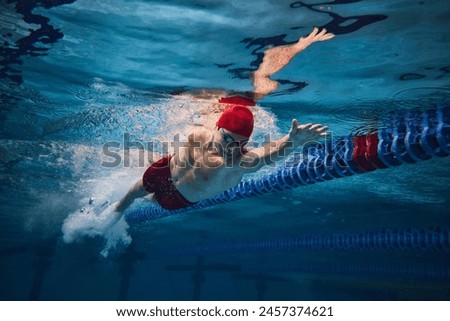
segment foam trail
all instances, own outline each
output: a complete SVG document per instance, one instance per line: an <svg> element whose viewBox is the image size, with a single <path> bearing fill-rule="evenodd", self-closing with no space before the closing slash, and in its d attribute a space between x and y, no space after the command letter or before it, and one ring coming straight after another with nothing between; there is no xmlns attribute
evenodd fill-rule
<svg viewBox="0 0 450 321"><path fill-rule="evenodd" d="M115 224L114 224L117 220L117 213L114 211L116 203L110 204L99 213L98 213L94 207L84 208L69 215L64 222L62 229L64 242L69 243L81 240L84 237L103 237L105 240L105 245L101 253L102 256L107 257L110 251L120 244L127 246L131 243L131 237L129 236L127 231L129 227L125 220L122 218Z"/></svg>
<svg viewBox="0 0 450 321"><path fill-rule="evenodd" d="M119 246L128 246L132 240L128 232L129 226L123 218L117 221L117 214L114 210L118 200L125 194L132 184L141 174L142 169L136 168L123 168L117 169L107 177L95 179L90 181L91 186L87 186L83 183L83 188L88 190L93 196L89 198L83 198L80 202L80 209L75 211L68 216L65 220L62 227L63 237L63 241L67 243L79 242L86 237L102 237L105 241L104 247L100 253L102 256L107 257L111 251ZM114 203L110 202L114 199Z"/></svg>

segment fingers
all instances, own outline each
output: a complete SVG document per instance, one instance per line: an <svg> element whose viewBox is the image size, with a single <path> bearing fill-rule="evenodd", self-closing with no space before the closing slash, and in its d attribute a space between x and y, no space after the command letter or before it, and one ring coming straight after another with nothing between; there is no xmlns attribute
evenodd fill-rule
<svg viewBox="0 0 450 321"><path fill-rule="evenodd" d="M291 128L289 132L290 135L295 135L298 131L298 127L299 127L297 119L292 119Z"/></svg>
<svg viewBox="0 0 450 321"><path fill-rule="evenodd" d="M317 36L320 37L324 36L327 32L327 31L325 28L323 29L322 30Z"/></svg>
<svg viewBox="0 0 450 321"><path fill-rule="evenodd" d="M308 130L314 125L311 123L307 123L309 124L299 125L297 129L300 131L301 130Z"/></svg>
<svg viewBox="0 0 450 321"><path fill-rule="evenodd" d="M307 123L309 124L300 125L298 126L298 130L311 130L321 132L326 131L328 128L328 126L325 126L321 124L317 124Z"/></svg>
<svg viewBox="0 0 450 321"><path fill-rule="evenodd" d="M332 33L327 33L327 29L325 28L324 28L319 32L317 31L319 31L317 27L314 27L313 31L308 38L312 36L312 39L313 37L315 41L323 41L328 40L334 37L336 36Z"/></svg>
<svg viewBox="0 0 450 321"><path fill-rule="evenodd" d="M320 134L324 133L327 131L328 127L321 124L312 124L311 123L307 124L298 126L298 130L300 131L304 131L304 130L308 131L312 131L317 133Z"/></svg>
<svg viewBox="0 0 450 321"><path fill-rule="evenodd" d="M298 144L303 144L314 141L327 136L330 133L327 133L328 127L321 124L308 123L306 124L299 125L294 129L292 127L289 133L290 139L292 139ZM292 123L293 127L296 122L297 124L297 120L293 119Z"/></svg>
<svg viewBox="0 0 450 321"><path fill-rule="evenodd" d="M316 130L318 132L322 132L327 130L328 128L328 126L324 126L320 124L315 124L317 125L313 125L311 128L311 130Z"/></svg>
<svg viewBox="0 0 450 321"><path fill-rule="evenodd" d="M311 125L311 129L317 129L323 126L320 124L316 124L312 126Z"/></svg>
<svg viewBox="0 0 450 321"><path fill-rule="evenodd" d="M301 50L305 47L315 42L320 41L325 41L330 39L334 37L335 35L331 33L327 33L326 27L319 31L318 27L314 27L312 32L306 37L302 37L298 40L297 45L298 46L303 46Z"/></svg>
<svg viewBox="0 0 450 321"><path fill-rule="evenodd" d="M320 40L323 41L331 39L335 37L335 35L331 33L328 33L323 36L322 37Z"/></svg>
<svg viewBox="0 0 450 321"><path fill-rule="evenodd" d="M316 37L319 30L317 27L314 27L313 31L305 38L301 37L299 40L299 42L313 42L314 38Z"/></svg>

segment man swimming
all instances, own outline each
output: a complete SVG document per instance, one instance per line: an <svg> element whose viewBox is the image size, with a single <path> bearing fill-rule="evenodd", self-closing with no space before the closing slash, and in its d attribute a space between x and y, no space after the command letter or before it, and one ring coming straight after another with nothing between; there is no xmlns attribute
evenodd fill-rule
<svg viewBox="0 0 450 321"><path fill-rule="evenodd" d="M255 172L265 165L281 160L297 148L310 141L314 141L325 135L327 127L320 124L307 124L299 125L297 120L293 118L290 130L284 137L265 146L248 151L244 148L253 131L253 115L250 107L255 106L255 100L261 99L278 88L278 83L269 77L287 65L294 56L315 42L328 40L335 36L324 29L320 31L315 27L311 34L305 38L300 38L296 44L274 47L265 51L263 61L253 75L253 84L255 88L250 97L239 96L223 97L218 101L224 111L218 120L214 131L198 130L189 135L187 144L176 150L175 154L164 157L152 164L130 190L115 206L116 215L118 220L124 211L130 206L135 199L149 195L162 207L169 210L183 208L212 197L239 184L244 175Z"/></svg>

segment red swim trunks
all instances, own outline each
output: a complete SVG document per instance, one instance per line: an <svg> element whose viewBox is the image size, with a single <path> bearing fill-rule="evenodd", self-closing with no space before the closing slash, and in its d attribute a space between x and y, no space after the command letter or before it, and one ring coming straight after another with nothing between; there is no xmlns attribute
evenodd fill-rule
<svg viewBox="0 0 450 321"><path fill-rule="evenodd" d="M154 193L154 199L165 209L171 210L183 208L190 206L194 204L185 199L175 187L172 180L170 170L170 160L172 156L166 156L151 165L146 171L143 176L143 186L148 193Z"/></svg>

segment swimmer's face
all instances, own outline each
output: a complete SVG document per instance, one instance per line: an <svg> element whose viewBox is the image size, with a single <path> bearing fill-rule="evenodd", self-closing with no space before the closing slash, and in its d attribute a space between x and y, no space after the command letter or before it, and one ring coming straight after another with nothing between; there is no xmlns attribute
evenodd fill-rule
<svg viewBox="0 0 450 321"><path fill-rule="evenodd" d="M223 128L218 128L219 137L216 141L218 150L219 149L220 153L227 157L232 157L235 155L237 155L248 142L249 138L244 136L233 133Z"/></svg>

